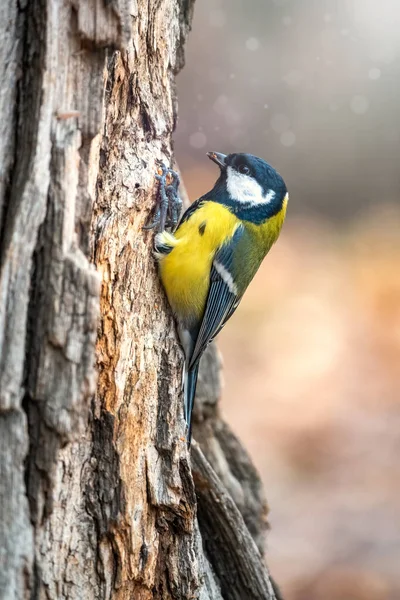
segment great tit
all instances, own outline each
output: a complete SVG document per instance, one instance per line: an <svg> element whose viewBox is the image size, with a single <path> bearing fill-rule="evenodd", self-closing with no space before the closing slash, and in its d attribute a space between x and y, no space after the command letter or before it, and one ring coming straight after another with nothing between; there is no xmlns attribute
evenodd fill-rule
<svg viewBox="0 0 400 600"><path fill-rule="evenodd" d="M158 261L161 280L177 323L178 334L185 354L184 383L184 413L187 426L187 440L190 445L191 433L191 420L200 359L208 344L212 341L235 311L246 289L253 278L265 256L279 236L285 217L289 197L285 183L277 171L261 158L245 153L223 154L209 151L208 156L220 169L219 176L213 188L196 201L186 210L174 232L160 231L155 238L155 254ZM173 228L179 201L177 191L180 180L175 172L164 167L160 176L159 205L156 220L150 227L161 223L161 230L166 224Z"/></svg>

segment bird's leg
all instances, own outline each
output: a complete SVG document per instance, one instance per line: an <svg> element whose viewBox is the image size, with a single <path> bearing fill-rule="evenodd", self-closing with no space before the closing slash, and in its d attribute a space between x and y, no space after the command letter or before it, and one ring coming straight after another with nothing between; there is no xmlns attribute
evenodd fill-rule
<svg viewBox="0 0 400 600"><path fill-rule="evenodd" d="M179 195L178 189L180 184L180 179L178 173L172 170L169 170L169 174L171 175L171 182L166 188L166 192L168 199L168 219L167 226L173 231L174 231L178 223L182 208L182 201Z"/></svg>
<svg viewBox="0 0 400 600"><path fill-rule="evenodd" d="M178 191L180 180L178 173L168 168L162 162L155 176L159 183L157 194L157 205L153 222L143 227L147 230L157 228L159 232L165 231L166 226L172 230L174 230L177 224L180 215L182 204Z"/></svg>

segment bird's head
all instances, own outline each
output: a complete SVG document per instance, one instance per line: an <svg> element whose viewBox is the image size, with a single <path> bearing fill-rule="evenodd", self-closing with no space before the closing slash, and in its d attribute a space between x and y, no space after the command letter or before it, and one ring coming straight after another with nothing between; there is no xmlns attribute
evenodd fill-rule
<svg viewBox="0 0 400 600"><path fill-rule="evenodd" d="M208 157L220 167L220 175L213 189L209 194L210 198L233 207L236 211L250 209L252 214L258 213L265 218L272 216L280 211L287 196L287 189L283 179L275 169L262 159L248 153L235 153L227 155L215 152L208 152Z"/></svg>

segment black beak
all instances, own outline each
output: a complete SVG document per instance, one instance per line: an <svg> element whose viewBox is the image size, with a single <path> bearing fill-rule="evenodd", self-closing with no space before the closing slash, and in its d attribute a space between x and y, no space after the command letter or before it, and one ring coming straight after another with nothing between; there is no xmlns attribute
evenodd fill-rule
<svg viewBox="0 0 400 600"><path fill-rule="evenodd" d="M225 163L227 156L221 153L215 152L207 152L207 156L214 162L222 169L226 167L226 163Z"/></svg>

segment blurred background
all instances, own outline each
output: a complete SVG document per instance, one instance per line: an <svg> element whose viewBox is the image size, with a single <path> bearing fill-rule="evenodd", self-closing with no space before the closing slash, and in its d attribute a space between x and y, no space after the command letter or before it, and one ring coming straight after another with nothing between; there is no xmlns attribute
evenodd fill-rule
<svg viewBox="0 0 400 600"><path fill-rule="evenodd" d="M232 320L218 339L223 354L225 384L222 411L251 453L265 483L270 509L271 528L267 552L269 567L282 588L285 600L400 600L400 86L400 2L392 0L197 0L193 29L187 48L187 63L178 80L179 122L175 137L177 158L192 201L211 187L217 176L216 167L204 156L207 150L226 152L247 151L264 157L283 174L290 192L289 213L281 238L269 255Z"/></svg>

